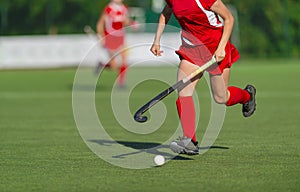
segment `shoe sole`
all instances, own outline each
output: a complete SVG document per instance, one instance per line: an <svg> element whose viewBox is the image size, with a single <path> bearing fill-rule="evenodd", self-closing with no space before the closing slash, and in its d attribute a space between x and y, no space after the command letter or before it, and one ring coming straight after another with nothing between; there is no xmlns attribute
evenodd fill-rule
<svg viewBox="0 0 300 192"><path fill-rule="evenodd" d="M252 110L248 112L243 112L243 116L246 117L250 117L255 112L256 108L256 99L255 98L256 94L256 90L254 86L250 85L248 86L251 86L252 90L252 94L251 95L253 99L254 105L254 106L253 110Z"/></svg>
<svg viewBox="0 0 300 192"><path fill-rule="evenodd" d="M196 152L191 150L187 150L187 149L183 147L178 145L176 142L172 142L170 145L170 149L175 153L181 154L194 155L198 155L199 153L200 152Z"/></svg>

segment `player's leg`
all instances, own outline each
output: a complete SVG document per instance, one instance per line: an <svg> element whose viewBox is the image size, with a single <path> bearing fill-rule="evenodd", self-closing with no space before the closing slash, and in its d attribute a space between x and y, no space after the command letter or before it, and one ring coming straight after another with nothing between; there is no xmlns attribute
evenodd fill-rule
<svg viewBox="0 0 300 192"><path fill-rule="evenodd" d="M103 45L103 50L101 51L105 51L107 56L108 56L109 60L105 61L106 62L100 61L99 61L96 67L95 73L97 74L101 71L100 70L104 68L105 69L113 69L115 68L117 64L116 65L116 60L114 54L115 52L105 45Z"/></svg>
<svg viewBox="0 0 300 192"><path fill-rule="evenodd" d="M127 62L127 54L125 49L123 49L123 50L120 54L121 60L121 64L118 70L118 85L119 87L123 87L125 84L127 72L127 67L128 69Z"/></svg>
<svg viewBox="0 0 300 192"><path fill-rule="evenodd" d="M230 68L225 68L222 75L211 75L210 78L213 95L215 101L220 104L225 104L228 106L232 106L238 104L242 104L243 106L243 114L246 118L247 117L251 116L255 110L255 89L253 86L249 85L244 89L239 88L234 86L228 86L229 79L230 75Z"/></svg>
<svg viewBox="0 0 300 192"><path fill-rule="evenodd" d="M123 44L123 39L125 38L116 36L109 34L108 33L102 41L102 45L105 50L107 55L109 56L109 61L105 62L107 63L99 62L98 68L106 68L116 70L118 69L116 57L117 57L118 52Z"/></svg>
<svg viewBox="0 0 300 192"><path fill-rule="evenodd" d="M118 68L117 58L116 58L117 56L115 52L116 51L109 51L110 60L109 61L107 64L108 68L115 70L119 69Z"/></svg>
<svg viewBox="0 0 300 192"><path fill-rule="evenodd" d="M250 117L254 112L256 108L256 104L255 99L256 90L254 86L252 85L247 85L245 89L243 89L233 86L229 86L228 89L228 99L226 103L227 106L231 106L239 103L243 105L242 110L244 117ZM228 82L230 73L230 69L228 68L227 68L224 70L223 77L224 80L226 85L228 85Z"/></svg>
<svg viewBox="0 0 300 192"><path fill-rule="evenodd" d="M179 137L177 140L172 142L170 146L173 151L177 153L186 153L190 155L198 154L199 150L197 145L196 132L196 113L192 96L194 92L197 83L199 79L196 79L186 87L178 92L179 97L176 102L178 113L182 127L183 131L183 137ZM179 66L178 77L178 81L182 80L187 75L194 71L199 67L185 60L182 60Z"/></svg>
<svg viewBox="0 0 300 192"><path fill-rule="evenodd" d="M212 93L214 99L216 103L222 104L226 104L230 96L230 92L227 90L228 84L229 79L230 69L224 69L224 70L223 74L214 75L210 75L210 81Z"/></svg>

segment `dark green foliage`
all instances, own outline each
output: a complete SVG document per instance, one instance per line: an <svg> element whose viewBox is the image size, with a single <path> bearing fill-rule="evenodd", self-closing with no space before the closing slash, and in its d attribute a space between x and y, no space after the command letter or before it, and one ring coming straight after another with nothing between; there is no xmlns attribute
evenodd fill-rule
<svg viewBox="0 0 300 192"><path fill-rule="evenodd" d="M239 23L241 43L239 47L242 55L250 57L256 56L263 57L269 56L282 57L300 57L300 2L296 0L247 0L243 1L237 0L224 0L225 3L234 5L237 9L239 17L238 20ZM63 1L59 0L2 0L0 3L0 35L20 35L58 33L61 34L78 33L82 33L82 27L88 24L95 28L95 24L103 8L110 0L91 0L87 1L81 0L67 0ZM155 23L158 19L159 14L151 12L151 0L127 0L124 2L130 6L143 7L146 11L146 22ZM176 25L174 18L170 22L171 25ZM153 29L146 29L152 31Z"/></svg>

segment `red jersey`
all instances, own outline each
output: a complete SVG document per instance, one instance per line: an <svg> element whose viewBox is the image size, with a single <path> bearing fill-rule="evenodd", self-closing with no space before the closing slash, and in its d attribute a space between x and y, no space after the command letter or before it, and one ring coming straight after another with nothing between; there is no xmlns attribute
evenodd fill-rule
<svg viewBox="0 0 300 192"><path fill-rule="evenodd" d="M106 7L104 11L106 15L105 26L105 32L106 36L108 34L115 36L124 36L125 32L124 28L124 23L126 20L128 12L128 10L127 6L118 4L111 2Z"/></svg>
<svg viewBox="0 0 300 192"><path fill-rule="evenodd" d="M166 0L167 4L172 8L174 14L180 25L182 29L182 37L183 43L186 43L190 45L201 45L203 44L207 46L217 46L221 38L223 30L223 25L218 15L209 9L217 0Z"/></svg>
<svg viewBox="0 0 300 192"><path fill-rule="evenodd" d="M180 56L181 59L184 59L196 65L201 66L209 60L215 52L217 48L222 37L223 31L223 25L219 16L214 12L210 10L211 6L217 1L215 0L166 0L167 4L172 8L172 10L182 29L182 45L176 53ZM225 68L230 68L233 63L238 60L239 54L235 47L229 42L228 42L225 49L226 55L224 59L217 65L212 66L207 71L213 75L222 74Z"/></svg>

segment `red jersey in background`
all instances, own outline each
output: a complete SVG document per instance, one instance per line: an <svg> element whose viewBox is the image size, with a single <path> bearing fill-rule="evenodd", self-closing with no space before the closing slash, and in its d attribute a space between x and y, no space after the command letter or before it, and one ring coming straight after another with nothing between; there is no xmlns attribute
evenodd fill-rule
<svg viewBox="0 0 300 192"><path fill-rule="evenodd" d="M106 15L105 26L105 47L113 51L116 50L124 45L125 41L124 34L125 36L124 22L125 22L127 18L128 10L127 6L118 4L111 2L106 7L104 11Z"/></svg>

